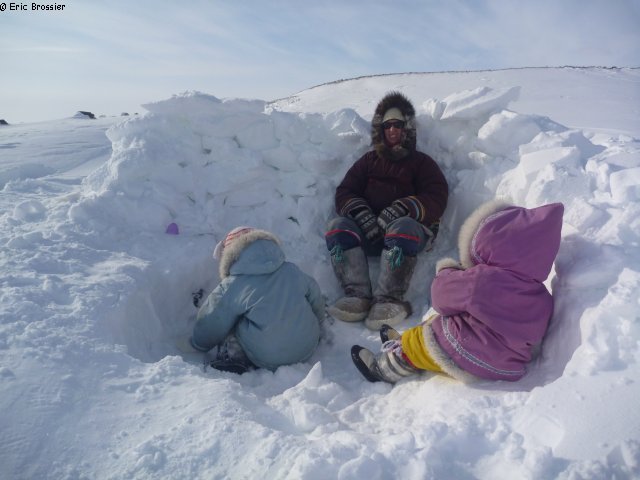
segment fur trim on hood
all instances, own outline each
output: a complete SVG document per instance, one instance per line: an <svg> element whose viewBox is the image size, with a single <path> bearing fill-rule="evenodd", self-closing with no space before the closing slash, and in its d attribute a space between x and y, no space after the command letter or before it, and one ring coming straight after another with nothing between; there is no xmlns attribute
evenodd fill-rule
<svg viewBox="0 0 640 480"><path fill-rule="evenodd" d="M559 248L564 207L561 203L548 204L533 208L514 206L501 201L491 201L478 208L465 222L461 228L459 236L459 245L461 264L463 268L467 269L479 264L486 264L513 272L541 283L548 277Z"/></svg>
<svg viewBox="0 0 640 480"><path fill-rule="evenodd" d="M512 205L503 200L492 200L483 204L474 211L464 222L460 229L458 240L458 245L460 257L460 262L463 269L471 268L475 265L471 258L471 242L481 223L488 217L497 212L512 206Z"/></svg>
<svg viewBox="0 0 640 480"><path fill-rule="evenodd" d="M254 229L240 236L228 245L222 252L220 260L219 269L220 278L223 279L229 276L231 267L238 259L244 249L254 242L261 239L271 241L281 246L279 239L274 235L266 230Z"/></svg>
<svg viewBox="0 0 640 480"><path fill-rule="evenodd" d="M371 129L371 133L372 145L380 157L386 159L393 161L397 161L403 159L416 150L416 133L415 110L412 104L405 95L397 91L393 91L386 94L376 107L372 120ZM398 108L402 113L405 119L404 137L401 144L391 148L385 144L384 130L382 124L384 115L390 108Z"/></svg>

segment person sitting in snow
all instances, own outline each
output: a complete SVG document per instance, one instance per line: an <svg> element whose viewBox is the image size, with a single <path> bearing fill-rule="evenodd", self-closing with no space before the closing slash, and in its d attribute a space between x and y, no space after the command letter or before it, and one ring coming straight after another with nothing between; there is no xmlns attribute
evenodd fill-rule
<svg viewBox="0 0 640 480"><path fill-rule="evenodd" d="M432 307L437 312L423 323L400 334L389 326L383 326L380 333L384 345L379 356L358 345L352 347L351 354L355 365L367 380L394 383L408 376L422 371L441 372L466 382L478 379L517 381L525 374L525 368L532 358L532 350L541 343L553 311L553 298L543 283L549 274L559 248L564 207L560 202L530 209L493 201L481 206L464 223L459 234L460 263L450 258L440 260L436 266L436 274L431 287Z"/></svg>
<svg viewBox="0 0 640 480"><path fill-rule="evenodd" d="M195 325L186 350L205 352L217 347L216 357L210 365L217 369L242 373L253 367L275 370L280 366L306 361L313 353L320 339L320 324L324 317L324 300L319 287L315 280L303 272L294 264L286 261L278 239L269 232L249 227L238 227L229 232L224 240L218 243L213 256L219 260L220 284L211 292L198 311Z"/></svg>
<svg viewBox="0 0 640 480"><path fill-rule="evenodd" d="M448 185L440 168L430 156L416 150L416 127L414 106L401 92L390 92L377 104L371 124L372 144L374 148L354 163L336 189L335 206L339 217L330 220L325 238L333 269L346 295L328 308L328 313L336 319L348 322L365 321L365 326L378 331L383 324L396 325L412 313L411 305L403 299L412 278L419 251L430 249L438 231L439 220L445 209L448 197ZM372 292L367 255L380 256L380 272L376 289Z"/></svg>

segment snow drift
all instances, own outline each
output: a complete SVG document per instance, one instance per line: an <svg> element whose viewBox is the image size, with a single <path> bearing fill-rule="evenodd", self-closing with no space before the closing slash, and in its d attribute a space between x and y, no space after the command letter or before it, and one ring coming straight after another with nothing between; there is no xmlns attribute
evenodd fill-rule
<svg viewBox="0 0 640 480"><path fill-rule="evenodd" d="M214 288L219 278L211 253L216 242L238 224L270 230L281 238L287 258L318 280L329 302L339 295L323 240L324 229L333 212L333 190L351 164L370 147L369 124L362 106L326 112L305 108L304 95L278 102L227 100L192 92L144 106L150 113L112 125L107 132L111 156L87 154L80 127L70 133L48 129L53 140L69 134L78 140L65 151L75 162L42 159L43 147L33 142L28 163L1 162L4 204L1 235L3 275L0 385L2 398L0 471L7 477L96 478L585 478L622 478L640 474L640 418L632 407L640 394L639 244L640 228L640 141L626 133L570 128L545 115L519 112L512 106L524 93L518 84L492 88L480 83L435 99L414 93L428 77L412 76L412 100L417 109L418 147L438 161L450 184L450 199L435 250L422 254L408 294L416 312L401 327L416 325L430 306L428 294L436 260L456 255L457 230L468 214L483 201L501 196L527 208L558 201L565 204L563 239L553 275L546 281L556 300L555 314L541 352L524 379L512 385L493 381L466 387L442 376L423 376L392 386L366 383L349 362L349 347L356 342L376 350L377 336L360 326L326 321L323 342L309 362L240 376L202 369L200 356L180 356L172 343L176 336L188 334L192 316L191 291ZM1 133L9 146L20 137L19 127ZM637 90L640 80L636 71L619 71ZM340 97L346 86L338 83L323 90ZM181 234L165 235L165 228L175 221ZM99 119L93 129L106 129L109 122Z"/></svg>

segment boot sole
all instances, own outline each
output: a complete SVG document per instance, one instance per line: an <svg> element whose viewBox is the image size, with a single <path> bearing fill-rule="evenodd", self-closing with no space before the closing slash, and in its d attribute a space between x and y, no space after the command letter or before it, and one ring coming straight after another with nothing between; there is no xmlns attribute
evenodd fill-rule
<svg viewBox="0 0 640 480"><path fill-rule="evenodd" d="M367 317L368 312L356 313L348 312L331 307L330 307L325 311L333 318L337 320L350 323L363 321Z"/></svg>
<svg viewBox="0 0 640 480"><path fill-rule="evenodd" d="M241 375L249 371L249 367L246 365L238 362L226 361L220 361L214 360L209 363L210 367L216 370Z"/></svg>
<svg viewBox="0 0 640 480"><path fill-rule="evenodd" d="M394 326L399 324L409 316L403 312L393 317L374 320L367 318L365 321L365 325L369 330L379 331L383 325Z"/></svg>

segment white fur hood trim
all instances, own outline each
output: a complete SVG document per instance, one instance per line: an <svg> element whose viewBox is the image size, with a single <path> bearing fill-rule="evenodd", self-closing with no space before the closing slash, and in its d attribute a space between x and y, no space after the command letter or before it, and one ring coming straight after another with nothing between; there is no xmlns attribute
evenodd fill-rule
<svg viewBox="0 0 640 480"><path fill-rule="evenodd" d="M266 230L255 229L242 235L233 241L229 246L225 247L222 253L219 266L219 270L220 278L223 279L229 276L231 267L239 257L243 250L252 243L258 240L269 240L281 246L280 240L274 235Z"/></svg>
<svg viewBox="0 0 640 480"><path fill-rule="evenodd" d="M460 229L458 240L458 245L461 265L463 269L471 268L475 265L471 259L471 254L470 249L473 239L481 224L487 217L512 205L504 200L492 200L483 204L474 211L464 222Z"/></svg>

